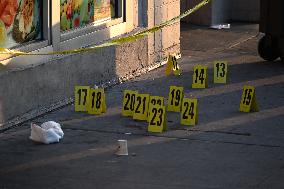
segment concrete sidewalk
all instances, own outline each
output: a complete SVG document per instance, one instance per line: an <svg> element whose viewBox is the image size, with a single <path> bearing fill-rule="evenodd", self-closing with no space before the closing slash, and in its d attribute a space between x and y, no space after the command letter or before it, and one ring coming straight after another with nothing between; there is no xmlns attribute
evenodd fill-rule
<svg viewBox="0 0 284 189"><path fill-rule="evenodd" d="M164 66L129 82L106 89L107 113L99 116L94 116L83 113L75 113L73 104L36 119L32 122L40 123L50 120L56 121L62 124L65 135L63 140L59 144L46 145L36 144L28 139L30 132L30 122L0 134L0 188L125 188L172 188L284 188L284 126L284 66L279 62L264 62L258 57L256 51L258 38L258 25L233 24L231 30L214 30L201 27L182 25L181 33L182 49L182 58L178 61L183 72L180 77L164 77ZM124 89L137 90L142 93L167 97L170 85L183 86L185 90L185 97L197 97L199 101L199 124L194 127L180 126L180 114L168 112L167 117L168 131L161 134L147 133L147 123L134 121L130 118L121 117L122 97ZM238 111L243 84L256 85L257 99L260 105L261 112L249 113L242 113ZM191 89L192 77L192 69L195 64L207 65L209 69L209 88L201 90ZM229 81L227 85L217 85L212 83L213 77L212 60L229 60ZM128 139L129 156L118 157L114 155L118 139Z"/></svg>

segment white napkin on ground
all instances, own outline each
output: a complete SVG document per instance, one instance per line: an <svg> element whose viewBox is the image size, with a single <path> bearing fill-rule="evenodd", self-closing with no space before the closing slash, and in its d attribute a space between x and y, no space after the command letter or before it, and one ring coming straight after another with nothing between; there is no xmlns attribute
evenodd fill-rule
<svg viewBox="0 0 284 189"><path fill-rule="evenodd" d="M46 144L54 143L59 142L59 140L63 138L64 134L61 128L60 124L53 121L49 121L44 123L39 126L33 123L31 123L31 134L30 139L36 142L40 142Z"/></svg>

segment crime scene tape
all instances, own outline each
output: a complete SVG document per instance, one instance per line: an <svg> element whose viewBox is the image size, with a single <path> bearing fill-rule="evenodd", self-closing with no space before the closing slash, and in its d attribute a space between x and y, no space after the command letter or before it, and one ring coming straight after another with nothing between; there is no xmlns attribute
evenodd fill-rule
<svg viewBox="0 0 284 189"><path fill-rule="evenodd" d="M21 55L29 55L33 56L44 55L59 55L72 54L84 52L93 51L100 48L117 45L137 40L157 31L165 27L173 24L183 18L186 17L195 12L210 2L212 0L204 0L191 9L188 10L182 14L171 19L167 21L148 29L143 30L134 34L129 36L123 37L117 39L111 40L102 44L94 46L87 48L74 49L68 50L60 51L45 53L34 53L24 52L17 50L10 49L4 48L0 48L0 54L7 54L20 56Z"/></svg>

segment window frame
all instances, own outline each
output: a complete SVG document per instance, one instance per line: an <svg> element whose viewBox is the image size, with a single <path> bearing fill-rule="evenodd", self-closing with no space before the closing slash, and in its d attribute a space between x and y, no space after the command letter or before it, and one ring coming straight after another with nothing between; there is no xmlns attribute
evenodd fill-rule
<svg viewBox="0 0 284 189"><path fill-rule="evenodd" d="M50 28L49 30L50 22L50 6L51 0L44 0L46 1L42 1L42 24L42 39L34 41L27 42L22 44L20 44L14 47L9 48L11 49L14 49L22 51L26 51L28 52L48 46L50 43ZM40 1L42 0L38 0Z"/></svg>
<svg viewBox="0 0 284 189"><path fill-rule="evenodd" d="M103 41L107 41L115 37L121 36L134 30L137 25L135 21L135 16L137 16L134 10L135 5L135 1L131 0L122 0L121 8L117 15L122 17L113 19L108 22L102 23L101 24L94 22L94 23L81 28L78 28L73 31L61 33L60 28L60 0L45 0L43 3L43 21L42 25L43 35L43 40L33 42L19 46L14 49L26 52L45 53L67 50L79 48L89 47L93 45L102 43ZM1 63L4 65L8 65L12 68L21 68L43 64L46 62L51 61L55 58L58 58L58 56L48 56L50 55L42 56L16 56L6 55L0 58Z"/></svg>
<svg viewBox="0 0 284 189"><path fill-rule="evenodd" d="M63 42L70 39L75 38L81 35L86 35L95 31L107 28L117 24L123 23L125 19L124 16L123 11L124 13L124 1L126 0L121 0L117 1L119 2L118 6L114 7L117 12L118 17L108 19L104 19L96 21L85 26L80 27L72 29L65 31L60 31L60 41ZM121 8L116 8L119 7ZM60 23L60 18L59 21Z"/></svg>

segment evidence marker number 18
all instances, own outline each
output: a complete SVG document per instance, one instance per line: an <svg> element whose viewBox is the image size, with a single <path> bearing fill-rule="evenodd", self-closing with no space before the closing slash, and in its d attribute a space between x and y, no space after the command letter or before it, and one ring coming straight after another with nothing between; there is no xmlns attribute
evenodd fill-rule
<svg viewBox="0 0 284 189"><path fill-rule="evenodd" d="M106 105L104 89L103 88L100 88L96 89L90 89L90 100L88 104L88 113L91 114L100 114L105 112L106 110Z"/></svg>

